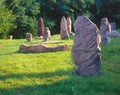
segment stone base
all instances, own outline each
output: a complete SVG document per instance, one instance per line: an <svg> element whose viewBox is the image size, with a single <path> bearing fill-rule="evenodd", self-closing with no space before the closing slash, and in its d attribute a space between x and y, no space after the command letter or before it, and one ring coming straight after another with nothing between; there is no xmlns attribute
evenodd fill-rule
<svg viewBox="0 0 120 95"><path fill-rule="evenodd" d="M78 75L85 76L96 76L100 74L100 67L101 65L100 60L100 56L97 57L97 58L89 60L88 62L82 64L77 66L76 68L76 72Z"/></svg>
<svg viewBox="0 0 120 95"><path fill-rule="evenodd" d="M106 37L102 42L102 44L110 44L111 40L110 37Z"/></svg>

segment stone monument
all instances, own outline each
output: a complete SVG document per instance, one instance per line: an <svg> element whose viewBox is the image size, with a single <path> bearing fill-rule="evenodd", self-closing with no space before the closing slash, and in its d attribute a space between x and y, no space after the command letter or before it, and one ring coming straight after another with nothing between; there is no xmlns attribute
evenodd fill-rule
<svg viewBox="0 0 120 95"><path fill-rule="evenodd" d="M113 22L109 24L111 24L111 30L116 30L116 24L117 23Z"/></svg>
<svg viewBox="0 0 120 95"><path fill-rule="evenodd" d="M110 37L108 36L111 32L111 26L107 18L102 18L101 21L100 28L101 34L102 44L109 44L110 42Z"/></svg>
<svg viewBox="0 0 120 95"><path fill-rule="evenodd" d="M70 17L67 17L67 30L70 35L72 34L71 28L72 22Z"/></svg>
<svg viewBox="0 0 120 95"><path fill-rule="evenodd" d="M26 33L26 40L29 42L33 41L32 40L32 34L30 33Z"/></svg>
<svg viewBox="0 0 120 95"><path fill-rule="evenodd" d="M50 31L48 27L45 27L44 36L44 41L46 41L50 40L51 36L51 35Z"/></svg>
<svg viewBox="0 0 120 95"><path fill-rule="evenodd" d="M111 24L111 33L108 34L108 36L115 37L120 37L120 33L119 33L116 28L116 24L117 23L113 22L109 24Z"/></svg>
<svg viewBox="0 0 120 95"><path fill-rule="evenodd" d="M60 27L60 31L61 39L63 40L68 39L69 35L67 29L67 25L66 18L63 16L61 19Z"/></svg>
<svg viewBox="0 0 120 95"><path fill-rule="evenodd" d="M78 16L74 24L74 28L75 34L74 43L72 48L72 52L73 60L76 65L76 72L78 75L85 76L95 76L100 74L101 64L100 54L100 50L101 50L99 46L100 44L100 39L101 41L100 34L97 32L99 31L96 25L85 16Z"/></svg>
<svg viewBox="0 0 120 95"><path fill-rule="evenodd" d="M43 18L39 18L38 21L38 35L39 37L43 37L44 35L44 23Z"/></svg>

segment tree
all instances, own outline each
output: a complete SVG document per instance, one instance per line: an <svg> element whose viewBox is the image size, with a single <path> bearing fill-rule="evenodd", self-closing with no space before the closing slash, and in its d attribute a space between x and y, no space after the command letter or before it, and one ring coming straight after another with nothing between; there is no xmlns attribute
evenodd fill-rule
<svg viewBox="0 0 120 95"><path fill-rule="evenodd" d="M15 23L16 23L17 28L13 30L10 30L12 35L17 38L24 38L26 32L30 32L35 36L37 36L38 27L37 22L38 24L38 18L41 17L44 19L45 26L49 27L51 31L52 34L60 33L60 21L63 15L64 16L66 17L69 16L72 18L72 23L78 17L76 16L84 15L88 17L98 25L99 25L100 21L101 18L106 17L111 21L114 21L120 24L120 4L120 0L5 0L6 4L5 4L8 9L12 10L12 11L16 17Z"/></svg>
<svg viewBox="0 0 120 95"><path fill-rule="evenodd" d="M13 10L14 14L17 15L16 22L17 28L13 31L11 31L11 34L16 38L23 38L25 37L25 33L30 32L35 36L37 36L37 32L38 30L37 25L38 21L37 21L39 13L40 13L40 4L38 3L34 0L6 0L6 4L9 8Z"/></svg>
<svg viewBox="0 0 120 95"><path fill-rule="evenodd" d="M119 12L120 8L120 0L95 0L94 7L91 8L92 12L94 15L96 19L94 20L99 23L100 23L100 19L106 17L108 18L110 22L114 22L112 21L117 22L117 25L120 24L120 10Z"/></svg>
<svg viewBox="0 0 120 95"><path fill-rule="evenodd" d="M0 38L7 38L9 32L11 31L9 30L15 28L15 22L16 16L12 14L12 11L7 9L5 6L4 1L5 0L0 0Z"/></svg>

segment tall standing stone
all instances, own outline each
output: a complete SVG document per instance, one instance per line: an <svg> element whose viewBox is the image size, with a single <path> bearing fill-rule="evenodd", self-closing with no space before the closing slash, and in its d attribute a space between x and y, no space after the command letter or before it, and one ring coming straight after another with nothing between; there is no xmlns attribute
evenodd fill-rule
<svg viewBox="0 0 120 95"><path fill-rule="evenodd" d="M67 29L67 25L66 18L63 16L61 20L60 27L60 32L61 38L62 40L67 39L68 39L69 35Z"/></svg>
<svg viewBox="0 0 120 95"><path fill-rule="evenodd" d="M100 40L100 35L99 35L97 26L85 16L79 16L76 20L74 24L75 35L74 42L72 49L73 60L76 65L77 65L76 68L76 73L83 76L92 76L99 75L100 73L101 60L100 59L100 46L99 48Z"/></svg>
<svg viewBox="0 0 120 95"><path fill-rule="evenodd" d="M46 41L50 40L51 36L51 35L50 31L48 27L45 27L44 36L44 41Z"/></svg>
<svg viewBox="0 0 120 95"><path fill-rule="evenodd" d="M38 35L39 37L44 36L44 23L43 18L39 18L38 21Z"/></svg>
<svg viewBox="0 0 120 95"><path fill-rule="evenodd" d="M67 30L69 34L72 34L71 29L72 22L70 17L67 17Z"/></svg>
<svg viewBox="0 0 120 95"><path fill-rule="evenodd" d="M26 33L26 40L29 42L33 41L32 40L32 34L30 33Z"/></svg>
<svg viewBox="0 0 120 95"><path fill-rule="evenodd" d="M111 26L107 18L102 18L101 21L100 28L101 32L102 44L109 44L110 42L110 37L107 35L110 34L111 30Z"/></svg>

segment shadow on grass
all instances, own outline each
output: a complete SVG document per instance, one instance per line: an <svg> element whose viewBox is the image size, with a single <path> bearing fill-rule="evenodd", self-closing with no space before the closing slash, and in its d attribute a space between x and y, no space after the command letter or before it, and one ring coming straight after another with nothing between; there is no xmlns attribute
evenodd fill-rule
<svg viewBox="0 0 120 95"><path fill-rule="evenodd" d="M62 76L66 76L71 75L71 72L62 70L60 71L53 72L39 73L33 73L29 74L31 73L16 74L8 75L4 75L0 76L0 80L3 81L9 79L21 79L25 77L30 79L32 78L36 78L42 80L49 78L55 78L53 77L58 76L56 77L61 79L54 79L57 80L55 83L49 83L49 81L52 81L48 79L46 83L44 84L35 84L31 85L27 84L29 85L24 85L17 88L4 89L0 89L0 95L60 95L60 93L64 92L65 89L65 93L68 85L68 84L72 86L71 83L73 82L69 81L68 80L68 83L66 79L62 79ZM71 91L70 89L67 93L70 95L73 95L69 93L71 93Z"/></svg>
<svg viewBox="0 0 120 95"><path fill-rule="evenodd" d="M52 81L48 79L45 83L39 84L41 83L36 83L24 85L24 84L19 87L13 88L15 87L8 89L0 89L0 95L120 95L120 88L119 90L120 85L116 85L109 80L105 80L104 78L98 77L80 77L77 75L73 73L71 73L71 71L60 70L60 71L53 72L39 73L26 73L20 74L6 75L0 76L0 80L3 81L7 79L21 79L25 77L26 77L32 80L30 81L32 82L34 81L30 78L35 78L42 80L40 79L55 78L53 77L57 76L61 79L59 80L56 78L57 81L53 82L50 82ZM67 78L63 78L62 80L62 76L68 76Z"/></svg>
<svg viewBox="0 0 120 95"><path fill-rule="evenodd" d="M25 77L30 78L43 78L52 77L57 75L58 76L69 75L67 74L72 73L67 71L62 70L62 71L51 72L41 73L26 73L18 74L4 75L0 75L0 79L2 80L9 79L13 78L18 79Z"/></svg>
<svg viewBox="0 0 120 95"><path fill-rule="evenodd" d="M0 55L0 56L5 55L17 54L21 53L18 51L14 51L16 52L12 52L1 54Z"/></svg>

